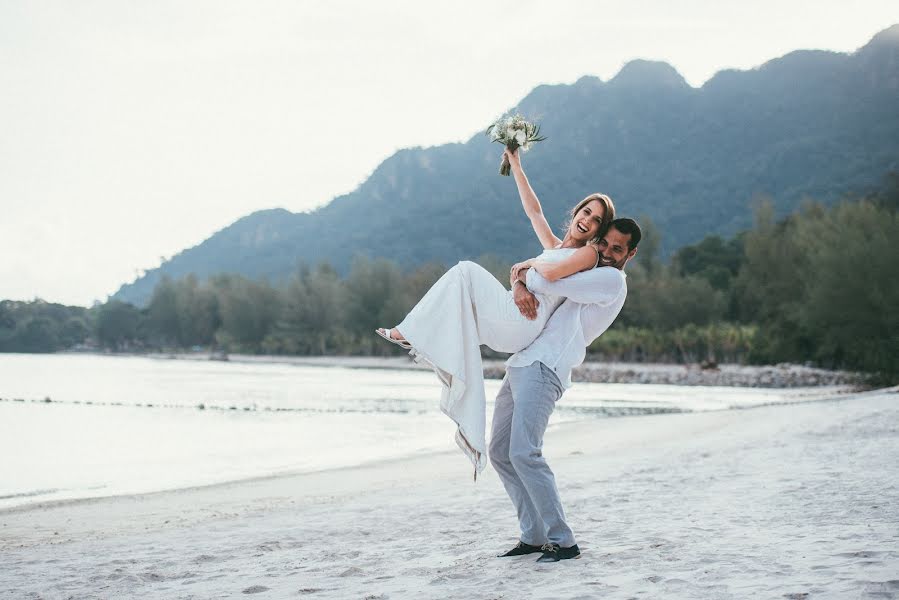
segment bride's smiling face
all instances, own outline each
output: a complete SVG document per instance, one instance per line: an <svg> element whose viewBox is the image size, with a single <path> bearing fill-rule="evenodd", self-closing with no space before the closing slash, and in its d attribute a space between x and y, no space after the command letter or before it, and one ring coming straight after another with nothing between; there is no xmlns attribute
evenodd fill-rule
<svg viewBox="0 0 899 600"><path fill-rule="evenodd" d="M573 241L579 242L585 244L597 237L602 226L605 208L598 200L591 200L579 209L572 219L568 229L568 238Z"/></svg>

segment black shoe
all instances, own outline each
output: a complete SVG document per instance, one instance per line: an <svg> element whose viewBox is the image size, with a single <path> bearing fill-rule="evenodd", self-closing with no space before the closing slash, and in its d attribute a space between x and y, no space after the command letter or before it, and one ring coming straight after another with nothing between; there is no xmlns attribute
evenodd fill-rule
<svg viewBox="0 0 899 600"><path fill-rule="evenodd" d="M532 545L519 541L517 545L507 552L497 556L500 557L509 557L518 556L540 552L542 551L542 546L538 546Z"/></svg>
<svg viewBox="0 0 899 600"><path fill-rule="evenodd" d="M542 547L543 555L535 562L557 562L561 560L580 558L580 550L576 544L570 547L561 547L558 544L552 543L551 544L547 544Z"/></svg>

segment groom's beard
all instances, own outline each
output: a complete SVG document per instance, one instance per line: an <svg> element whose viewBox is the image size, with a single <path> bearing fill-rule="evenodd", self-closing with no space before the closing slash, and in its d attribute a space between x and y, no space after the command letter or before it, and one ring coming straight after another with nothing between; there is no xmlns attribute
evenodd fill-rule
<svg viewBox="0 0 899 600"><path fill-rule="evenodd" d="M628 257L626 257L617 262L607 262L607 260L615 260L610 257L607 257L600 253L600 262L599 266L613 267L621 270L626 262Z"/></svg>

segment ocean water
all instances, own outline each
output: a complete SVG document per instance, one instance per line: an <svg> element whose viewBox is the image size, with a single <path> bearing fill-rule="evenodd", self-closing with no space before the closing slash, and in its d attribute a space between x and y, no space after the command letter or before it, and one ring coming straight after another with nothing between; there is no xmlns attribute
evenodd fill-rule
<svg viewBox="0 0 899 600"><path fill-rule="evenodd" d="M65 354L53 355L0 354L0 508L45 501L160 491L282 473L328 469L428 452L454 451L454 424L439 411L440 388L435 376L428 371L307 366ZM816 391L579 383L566 393L552 416L550 427L565 421L656 413L727 409L807 399ZM486 381L488 400L499 390L500 381ZM460 475L471 468L459 452ZM488 423L493 406L488 402Z"/></svg>

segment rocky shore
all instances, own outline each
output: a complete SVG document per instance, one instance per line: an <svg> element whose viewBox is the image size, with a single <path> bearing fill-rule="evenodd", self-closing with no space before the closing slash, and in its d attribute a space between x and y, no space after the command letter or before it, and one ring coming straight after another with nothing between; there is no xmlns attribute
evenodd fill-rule
<svg viewBox="0 0 899 600"><path fill-rule="evenodd" d="M773 388L786 388L832 386L865 387L866 377L861 374L843 371L835 371L790 364L783 364L768 366L720 365L713 368L702 368L696 365L645 364L629 363L601 363L588 361L574 370L571 378L575 381L602 383L633 383L679 385ZM501 364L485 366L485 376L489 378L502 378L504 369Z"/></svg>

